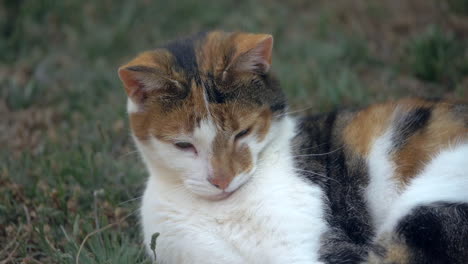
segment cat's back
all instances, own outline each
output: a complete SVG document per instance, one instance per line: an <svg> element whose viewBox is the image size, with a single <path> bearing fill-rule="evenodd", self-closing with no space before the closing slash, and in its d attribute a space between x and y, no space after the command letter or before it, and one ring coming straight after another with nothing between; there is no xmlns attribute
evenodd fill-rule
<svg viewBox="0 0 468 264"><path fill-rule="evenodd" d="M468 105L463 103L439 100L406 99L372 106L357 113L343 131L344 143L366 160L369 181L364 197L370 209L373 225L379 230L385 229L385 227L393 216L388 208L394 207L402 195L414 189L416 193L423 192L427 185L434 186L438 184L431 174L437 173L440 181L449 181L457 171L444 173L438 172L434 165L447 153L460 153L459 149L468 144ZM451 186L464 186L464 179L468 179L468 173L465 172L463 176L452 180ZM446 164L461 172L465 167L454 158ZM452 187L444 190L442 186L441 193L452 192L451 197L459 197L460 193L454 192ZM424 202L437 201L435 192L431 194ZM397 206L398 210L405 211ZM468 155L468 153L456 155Z"/></svg>
<svg viewBox="0 0 468 264"><path fill-rule="evenodd" d="M303 170L302 175L312 182L321 186L327 197L328 215L327 220L333 231L324 237L327 242L322 249L324 259L331 263L339 263L345 259L362 260L374 241L384 233L391 233L404 216L419 206L442 202L467 203L468 197L465 191L468 187L468 174L464 165L468 160L468 104L439 100L406 99L379 104L375 104L361 110L336 112L300 119L293 145L297 167Z"/></svg>
<svg viewBox="0 0 468 264"><path fill-rule="evenodd" d="M404 186L416 176L432 158L445 149L453 147L468 142L468 103L440 100L404 99L402 100L394 101L372 105L363 109L338 111L325 114L310 116L299 119L297 133L293 144L297 162L303 166L311 162L317 165L315 169L323 170L327 168L322 168L334 153L341 154L348 159L351 159L357 163L364 161L369 165L383 158L388 159L395 165L395 180ZM357 166L344 158L341 165L334 161L335 167ZM381 153L384 157L379 157Z"/></svg>
<svg viewBox="0 0 468 264"><path fill-rule="evenodd" d="M361 156L369 158L375 150L377 140L387 135L388 146L391 158L397 167L396 177L403 184L408 183L437 152L467 140L468 136L468 104L441 100L405 99L403 100L374 105L358 112L344 129L342 135L346 144Z"/></svg>

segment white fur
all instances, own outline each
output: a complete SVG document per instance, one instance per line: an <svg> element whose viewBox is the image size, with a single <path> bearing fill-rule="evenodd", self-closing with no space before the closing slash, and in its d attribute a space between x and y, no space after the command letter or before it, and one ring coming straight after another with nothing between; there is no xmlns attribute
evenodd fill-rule
<svg viewBox="0 0 468 264"><path fill-rule="evenodd" d="M436 202L468 202L468 170L466 166L468 163L468 144L458 142L455 147L446 149L436 154L430 162L426 164L422 172L415 176L411 182L406 186L402 188L395 177L396 165L392 158L392 140L393 128L391 128L373 142L367 161L370 181L365 191L365 195L371 216L373 225L377 231L377 237L381 234L392 231L401 219L406 215L410 213L413 208L421 205L425 205Z"/></svg>
<svg viewBox="0 0 468 264"><path fill-rule="evenodd" d="M130 114L135 113L139 111L138 105L133 102L129 97L127 100L127 113Z"/></svg>
<svg viewBox="0 0 468 264"><path fill-rule="evenodd" d="M378 233L382 233L390 231L395 227L400 219L411 212L412 209L421 205L427 205L436 202L468 202L468 171L467 167L468 161L468 143L464 143L445 150L435 156L423 170L423 171L412 180L407 188L391 207L387 218L382 226L378 229Z"/></svg>
<svg viewBox="0 0 468 264"><path fill-rule="evenodd" d="M172 146L153 141L153 146L146 146L136 141L151 174L144 194L142 206L142 219L145 244L149 245L152 233L160 232L157 245L158 263L315 263L319 263L318 256L321 235L326 229L323 212L322 191L319 187L306 183L294 172L292 156L290 152L290 140L294 133L294 121L285 117L281 122L275 122L266 140L269 144L261 149L250 142L250 147L259 152L256 168L251 175L237 176L228 188L240 188L225 200L213 201L205 199L187 190L187 186L178 180L171 167L177 163L192 166L200 166L191 173L198 171L208 172L209 168L202 168L203 161L198 163L192 157L173 152L177 150ZM186 174L186 177L203 181L200 174L195 176ZM204 131L208 142L212 134L208 131ZM210 192L204 184L201 188L200 192ZM174 162L168 167L166 163ZM153 147L160 148L155 152Z"/></svg>
<svg viewBox="0 0 468 264"><path fill-rule="evenodd" d="M173 136L175 141L190 142L196 147L197 153L190 151L183 151L177 148L172 144L153 138L148 142L143 143L135 138L136 144L142 155L151 175L157 175L159 180L163 180L171 184L170 188L180 187L184 187L197 194L206 197L219 195L222 191L210 184L207 179L210 171L210 161L212 154L211 146L216 135L216 128L212 121L208 120L202 120L199 127L197 127L191 136L182 134Z"/></svg>
<svg viewBox="0 0 468 264"><path fill-rule="evenodd" d="M367 158L367 162L369 170L369 184L366 190L365 195L370 212L372 220L374 226L380 226L383 222L387 215L389 209L398 195L398 188L397 183L394 178L395 169L395 165L390 156L389 156L392 146L392 131L390 130L377 139L375 141Z"/></svg>

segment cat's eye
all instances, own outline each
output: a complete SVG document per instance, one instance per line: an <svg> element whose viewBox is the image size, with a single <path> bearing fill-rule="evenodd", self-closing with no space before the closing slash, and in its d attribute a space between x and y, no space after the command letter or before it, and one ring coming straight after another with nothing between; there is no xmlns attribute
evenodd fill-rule
<svg viewBox="0 0 468 264"><path fill-rule="evenodd" d="M248 129L243 130L237 134L236 133L235 140L238 140L246 136L250 133L251 129L252 128L248 128Z"/></svg>
<svg viewBox="0 0 468 264"><path fill-rule="evenodd" d="M196 150L192 143L186 142L176 142L175 144L174 142L174 147L175 145L178 149L186 151L192 151L196 152Z"/></svg>

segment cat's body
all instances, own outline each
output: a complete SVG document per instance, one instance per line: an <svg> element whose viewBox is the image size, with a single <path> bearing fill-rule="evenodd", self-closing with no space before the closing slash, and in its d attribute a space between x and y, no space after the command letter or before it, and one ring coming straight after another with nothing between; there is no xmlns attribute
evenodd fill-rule
<svg viewBox="0 0 468 264"><path fill-rule="evenodd" d="M142 204L142 220L145 243L148 247L153 233L160 232L156 252L160 263L464 263L468 261L468 166L468 106L443 101L406 100L375 105L359 111L345 111L304 118L292 118L286 112L285 98L270 73L272 36L237 33L212 32L172 43L161 49L141 55L120 70L120 75L129 95L128 108L134 138L150 173Z"/></svg>
<svg viewBox="0 0 468 264"><path fill-rule="evenodd" d="M465 263L468 259L468 167L468 105L441 101L437 102L412 99L374 105L358 111L347 111L305 118L299 124L300 129L294 141L296 161L297 166L304 170L303 176L323 188L326 195L327 220L329 232L323 236L321 256L328 263L359 263L367 258L369 263ZM439 212L445 210L452 211L445 214ZM448 248L454 249L448 256ZM427 211L418 212L424 207Z"/></svg>

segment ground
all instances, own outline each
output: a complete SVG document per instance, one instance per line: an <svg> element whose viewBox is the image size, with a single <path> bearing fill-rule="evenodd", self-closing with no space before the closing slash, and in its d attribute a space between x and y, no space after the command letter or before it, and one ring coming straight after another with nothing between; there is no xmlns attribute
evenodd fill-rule
<svg viewBox="0 0 468 264"><path fill-rule="evenodd" d="M468 95L468 0L379 0L319 0L313 1L247 0L229 1L207 0L154 1L148 0L69 0L65 1L43 0L5 0L0 3L0 162L0 263L149 263L140 240L138 222L138 207L146 173L131 141L125 111L125 94L117 76L117 68L138 52L153 48L173 38L202 30L217 29L272 33L275 39L272 69L278 76L289 97L293 109L300 113L327 111L337 107L359 107L373 102L410 96L445 97L466 100Z"/></svg>

